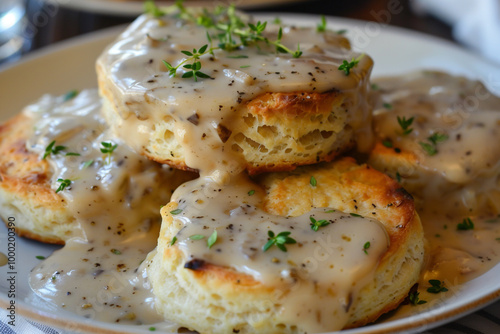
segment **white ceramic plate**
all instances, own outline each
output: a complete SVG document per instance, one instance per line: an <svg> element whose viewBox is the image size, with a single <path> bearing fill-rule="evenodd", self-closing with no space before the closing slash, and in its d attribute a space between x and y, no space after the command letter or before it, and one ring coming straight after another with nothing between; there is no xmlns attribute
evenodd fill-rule
<svg viewBox="0 0 500 334"><path fill-rule="evenodd" d="M500 94L500 68L467 51L463 50L448 42L428 36L400 29L391 28L375 23L329 18L329 24L332 29L347 29L355 49L368 53L375 59L374 76L399 74L418 69L436 69L480 79L493 91ZM0 114L2 120L20 111L23 106L37 99L44 93L62 94L70 90L95 87L94 61L106 44L112 41L122 28L120 27L69 41L50 48L28 57L19 63L9 67L0 68L0 90L2 94ZM500 264L497 264L493 269L456 290L451 296L434 304L431 308L411 308L413 314L400 314L390 317L379 323L361 328L344 331L350 334L417 332L425 330L453 320L482 307L500 297ZM52 311L46 305L42 305L29 288L28 279L30 269L38 263L37 255L49 256L56 247L17 238L16 251L17 305L19 314L58 327L94 333L151 333L145 328L93 322L68 312ZM9 270L6 266L0 268L0 307L5 308L9 300L7 296L8 287L5 278ZM318 17L281 15L283 20L298 25L316 25L319 21ZM4 246L7 239L6 229L2 226L0 230L0 251L5 252ZM261 17L272 21L276 14Z"/></svg>
<svg viewBox="0 0 500 334"><path fill-rule="evenodd" d="M72 9L104 14L119 15L138 15L142 13L144 0L68 0L60 2L60 5ZM254 8L261 8L275 5L279 5L301 1L305 0L221 0L185 0L185 5L194 6L204 6L215 5L223 3L234 3L239 8L245 9ZM159 6L166 6L174 4L175 0L157 0L156 3Z"/></svg>

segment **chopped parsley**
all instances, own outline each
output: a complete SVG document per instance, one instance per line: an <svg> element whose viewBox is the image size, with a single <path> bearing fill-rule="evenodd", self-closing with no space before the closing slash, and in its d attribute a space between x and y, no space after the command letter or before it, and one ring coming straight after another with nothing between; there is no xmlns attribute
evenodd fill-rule
<svg viewBox="0 0 500 334"><path fill-rule="evenodd" d="M274 232L270 230L268 232L269 240L262 248L264 252L266 251L274 245L275 245L281 250L284 252L287 252L287 248L286 248L285 244L295 244L296 240L288 236L292 233L288 231L285 231L279 233L279 234L275 236Z"/></svg>

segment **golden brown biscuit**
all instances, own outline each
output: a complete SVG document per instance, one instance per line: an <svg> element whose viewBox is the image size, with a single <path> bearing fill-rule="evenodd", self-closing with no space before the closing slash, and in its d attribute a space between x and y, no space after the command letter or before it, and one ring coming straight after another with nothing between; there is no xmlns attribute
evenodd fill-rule
<svg viewBox="0 0 500 334"><path fill-rule="evenodd" d="M296 166L328 161L357 145L366 150L371 136L369 107L367 101L367 88L373 62L369 56L353 53L346 38L332 31L320 33L310 28L284 27L281 42L294 50L299 45L303 53L298 59L288 54L277 53L274 46L264 43L255 46L239 47L230 52L217 49L200 57L201 71L211 78L182 78L188 71L180 66L174 78L162 61L174 64L190 60L180 51L196 48L207 43L206 29L191 23L166 17L156 18L141 15L100 57L96 64L100 91L105 100L104 113L108 123L117 134L138 152L156 161L183 169L197 168L194 159L212 160L201 156L206 152L228 152L252 174L268 171L293 170ZM278 28L269 24L264 36L270 39L277 39ZM344 61L354 61L348 74L339 68Z"/></svg>
<svg viewBox="0 0 500 334"><path fill-rule="evenodd" d="M286 216L301 216L315 207L326 207L365 217L373 217L383 224L390 240L390 245L376 264L373 279L364 286L355 297L350 296L344 305L349 315L340 329L360 326L376 320L380 315L397 307L403 300L412 286L417 282L423 260L424 246L422 227L410 195L395 182L385 175L365 165L357 165L352 158L345 158L333 163L300 168L293 172L268 174L257 181L266 190L264 209L272 214ZM151 256L149 273L156 298L156 306L159 313L183 326L205 333L303 333L307 330L301 317L285 321L283 317L289 298L302 291L295 284L305 283L299 274L292 285L287 280L271 285L264 284L256 277L230 266L222 266L211 263L209 259L200 260L186 255L179 243L187 242L181 239L186 228L181 219L176 218L178 203L172 202L161 210L164 219L156 254ZM296 302L303 308L308 307L306 298L303 294ZM324 296L311 292L319 305ZM311 175L318 181L315 187L311 186ZM307 321L323 321L312 316ZM337 317L323 313L322 317ZM297 231L296 226L292 231L292 237ZM322 328L327 332L335 328ZM289 253L294 245L288 246Z"/></svg>

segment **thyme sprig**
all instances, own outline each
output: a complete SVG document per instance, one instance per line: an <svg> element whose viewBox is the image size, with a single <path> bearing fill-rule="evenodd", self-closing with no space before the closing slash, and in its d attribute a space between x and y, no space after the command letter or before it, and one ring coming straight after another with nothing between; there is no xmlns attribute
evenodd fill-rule
<svg viewBox="0 0 500 334"><path fill-rule="evenodd" d="M419 142L419 143L426 153L430 156L432 156L438 153L437 147L438 143L440 143L448 139L449 137L448 135L444 134L434 133L434 134L427 138L430 143L424 142Z"/></svg>
<svg viewBox="0 0 500 334"><path fill-rule="evenodd" d="M413 131L413 127L412 129L411 126L414 120L414 117L412 117L408 119L407 120L405 116L401 117L397 116L397 119L398 123L403 131L402 135L403 134L405 136L409 134Z"/></svg>
<svg viewBox="0 0 500 334"><path fill-rule="evenodd" d="M330 221L324 219L322 220L317 220L312 216L309 217L311 222L310 224L312 230L317 232L318 231L320 227L322 227L326 226L330 224Z"/></svg>
<svg viewBox="0 0 500 334"><path fill-rule="evenodd" d="M347 77L349 75L351 70L356 66L364 55L365 54L362 54L357 58L352 57L351 61L343 60L342 64L338 67L338 70L344 71L344 73Z"/></svg>
<svg viewBox="0 0 500 334"><path fill-rule="evenodd" d="M292 233L289 231L285 231L278 233L280 234L275 235L273 231L269 230L268 233L269 240L268 241L262 248L264 252L266 251L274 245L275 245L281 250L284 252L287 252L287 248L286 248L285 244L295 244L296 240L288 236Z"/></svg>
<svg viewBox="0 0 500 334"><path fill-rule="evenodd" d="M56 182L60 182L60 184L56 192L57 193L64 190L66 188L70 186L72 182L70 179L64 179L60 178L56 180L58 181Z"/></svg>
<svg viewBox="0 0 500 334"><path fill-rule="evenodd" d="M234 5L227 7L218 7L211 13L206 10L196 16L187 10L183 5L183 1L179 0L174 5L178 11L177 16L187 21L192 22L207 29L207 39L209 43L191 51L183 50L181 52L188 57L175 66L163 59L163 64L167 67L169 75L175 77L178 70L181 68L189 70L182 75L182 78L192 78L196 81L200 78L212 78L207 74L201 71L202 65L200 58L208 53L215 57L214 50L223 50L229 52L241 49L245 47L258 46L259 42L274 46L277 53L286 53L291 55L295 58L299 58L303 53L300 49L299 43L296 50L290 49L282 43L283 31L282 27L279 29L276 40L272 40L264 35L268 22L246 23L237 15ZM149 13L156 17L165 15L166 12L162 11L150 3L145 7ZM218 41L217 45L214 45L212 37L216 37Z"/></svg>
<svg viewBox="0 0 500 334"><path fill-rule="evenodd" d="M49 155L56 155L67 149L67 147L65 146L59 145L55 146L56 141L54 140L46 147L42 160L46 159ZM69 152L64 155L66 156L80 156L80 154L78 153L73 152Z"/></svg>

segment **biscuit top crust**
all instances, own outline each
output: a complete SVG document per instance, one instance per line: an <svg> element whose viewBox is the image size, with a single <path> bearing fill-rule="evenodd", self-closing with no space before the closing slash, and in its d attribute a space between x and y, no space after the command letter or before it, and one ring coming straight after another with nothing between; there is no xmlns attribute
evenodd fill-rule
<svg viewBox="0 0 500 334"><path fill-rule="evenodd" d="M492 183L500 171L500 146L492 143L500 143L500 99L489 92L482 83L438 72L422 71L399 77L380 79L376 81L380 98L374 113L374 126L376 135L388 150L400 149L401 154L409 155L409 159L430 172L440 175L448 182L460 185L473 183L479 178L493 178ZM399 122L411 122L405 131ZM411 170L402 172L402 177L410 177Z"/></svg>
<svg viewBox="0 0 500 334"><path fill-rule="evenodd" d="M349 50L349 43L347 39L333 31L317 32L315 28L282 27L281 43L292 51L300 45L301 56L296 58L291 54L277 52L275 46L261 42L256 45L243 46L231 51L217 49L200 57L201 71L211 78L181 78L192 70L180 66L174 78L165 65L165 61L175 67L189 58L183 51L191 52L205 46L217 48L219 30L205 28L189 21L168 16L154 17L143 14L100 56L97 62L101 92L111 100L123 120L135 117L141 121L138 133L121 133L121 137L128 137L127 142L138 152L144 147L155 125L173 117L175 124L174 134L184 149L186 165L190 168L200 170L206 167L207 160L225 160L220 153L225 148L217 130L223 121L226 127L242 116L239 112L247 103L266 93L316 93L339 92L347 95L347 101L364 100L367 82L373 63L368 55L355 53ZM349 125L365 134L369 112L367 104L360 102L356 110L348 110ZM278 40L280 26L268 23L263 35L271 41ZM339 66L354 59L360 61L347 74ZM207 40L207 31L212 41ZM210 152L210 159L205 153ZM191 60L184 64L192 64Z"/></svg>

